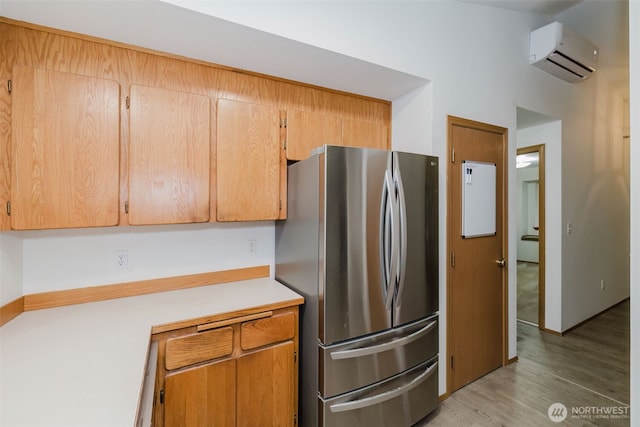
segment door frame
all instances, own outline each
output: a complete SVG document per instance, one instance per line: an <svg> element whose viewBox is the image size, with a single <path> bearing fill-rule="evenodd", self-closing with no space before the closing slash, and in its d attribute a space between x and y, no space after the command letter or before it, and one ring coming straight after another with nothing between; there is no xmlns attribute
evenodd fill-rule
<svg viewBox="0 0 640 427"><path fill-rule="evenodd" d="M450 231L452 227L451 221L452 201L450 196L452 189L451 185L453 170L452 164L455 159L452 144L452 126L460 126L500 134L502 138L503 181L501 187L497 190L502 192L503 201L502 212L498 213L502 215L502 251L504 259L509 260L508 247L508 172L509 168L508 157L508 129L489 124L454 116L447 115L447 151L449 158L447 162L447 194L446 259L448 260L451 253L451 242ZM451 275L452 265L447 260L446 295L447 323L447 348L446 361L447 397L452 393L452 367L450 362L451 358L452 332L450 325L452 325L451 316ZM507 263L507 267L502 269L501 275L502 287L502 357L502 367L510 363L508 357L508 346L509 342L508 329L508 274L509 268Z"/></svg>
<svg viewBox="0 0 640 427"><path fill-rule="evenodd" d="M546 242L546 206L545 159L545 144L517 148L517 155L532 153L539 153L538 192L538 206L539 242L538 255L539 260L538 269L538 293L539 297L538 306L538 329L545 331L545 290L546 262L545 264Z"/></svg>

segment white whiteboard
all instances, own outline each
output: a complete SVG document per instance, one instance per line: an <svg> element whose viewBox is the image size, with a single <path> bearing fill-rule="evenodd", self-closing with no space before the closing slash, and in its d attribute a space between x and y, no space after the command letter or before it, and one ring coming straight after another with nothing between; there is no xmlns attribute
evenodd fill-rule
<svg viewBox="0 0 640 427"><path fill-rule="evenodd" d="M467 161L462 161L462 237L465 238L496 235L496 164L490 163Z"/></svg>

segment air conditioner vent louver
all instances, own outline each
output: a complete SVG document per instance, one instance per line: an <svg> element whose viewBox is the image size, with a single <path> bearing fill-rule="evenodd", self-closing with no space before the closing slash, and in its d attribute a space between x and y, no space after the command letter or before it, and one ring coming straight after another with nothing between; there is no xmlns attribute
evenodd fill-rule
<svg viewBox="0 0 640 427"><path fill-rule="evenodd" d="M564 80L574 83L581 81L591 76L596 69L598 53L598 48L587 40L565 28L557 21L532 32L530 36L530 63Z"/></svg>

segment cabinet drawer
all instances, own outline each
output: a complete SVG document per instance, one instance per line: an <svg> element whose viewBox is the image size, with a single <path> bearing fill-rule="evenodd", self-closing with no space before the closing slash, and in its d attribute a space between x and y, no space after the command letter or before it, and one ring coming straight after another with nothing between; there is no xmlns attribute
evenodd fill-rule
<svg viewBox="0 0 640 427"><path fill-rule="evenodd" d="M231 326L222 328L169 339L167 340L166 345L165 366L167 370L171 370L176 369L197 363L221 357L231 355L233 348L233 330Z"/></svg>
<svg viewBox="0 0 640 427"><path fill-rule="evenodd" d="M295 332L295 323L296 319L294 313L287 313L287 314L246 322L241 325L241 336L240 334L241 348L244 350L248 350L266 345L283 341L294 338Z"/></svg>

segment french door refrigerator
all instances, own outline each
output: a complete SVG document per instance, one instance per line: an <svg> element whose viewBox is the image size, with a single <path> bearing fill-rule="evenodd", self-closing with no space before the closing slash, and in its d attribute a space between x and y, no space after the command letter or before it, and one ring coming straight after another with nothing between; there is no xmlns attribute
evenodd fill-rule
<svg viewBox="0 0 640 427"><path fill-rule="evenodd" d="M438 407L438 158L391 151L332 146L323 146L309 158L288 166L288 219L276 223L276 279L306 297L301 313L299 396L299 425L303 427L316 426L411 426Z"/></svg>

